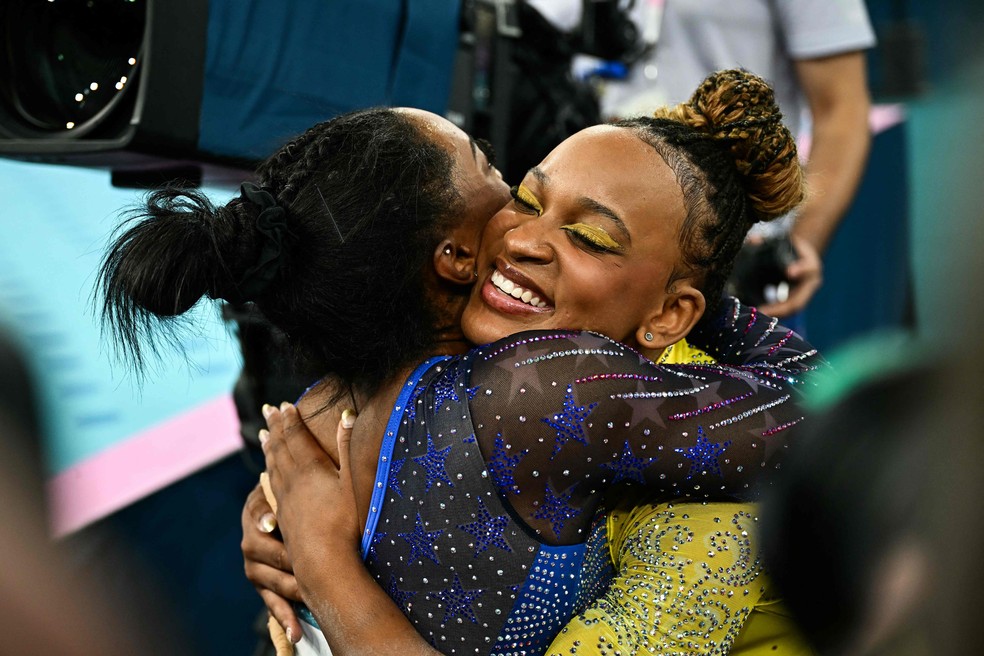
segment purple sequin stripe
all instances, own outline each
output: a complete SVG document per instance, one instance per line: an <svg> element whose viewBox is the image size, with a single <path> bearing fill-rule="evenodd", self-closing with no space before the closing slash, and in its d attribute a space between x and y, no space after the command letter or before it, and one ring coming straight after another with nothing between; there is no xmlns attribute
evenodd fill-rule
<svg viewBox="0 0 984 656"><path fill-rule="evenodd" d="M668 416L668 420L680 420L689 418L707 413L729 405L742 400L749 398L754 395L754 392L747 392L747 393L709 405L693 411L675 414Z"/></svg>

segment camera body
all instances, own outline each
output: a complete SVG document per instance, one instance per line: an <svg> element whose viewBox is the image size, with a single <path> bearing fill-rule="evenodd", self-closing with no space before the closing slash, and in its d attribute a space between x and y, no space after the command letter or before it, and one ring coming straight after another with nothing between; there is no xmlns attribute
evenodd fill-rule
<svg viewBox="0 0 984 656"><path fill-rule="evenodd" d="M777 237L768 238L758 243L746 243L737 256L731 275L726 286L727 293L750 305L759 305L786 301L791 285L786 273L788 266L799 258L788 234Z"/></svg>

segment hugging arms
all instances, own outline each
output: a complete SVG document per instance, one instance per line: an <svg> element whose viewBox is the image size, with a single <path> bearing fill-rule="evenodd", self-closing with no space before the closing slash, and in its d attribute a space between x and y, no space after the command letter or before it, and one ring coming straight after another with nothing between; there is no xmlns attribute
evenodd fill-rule
<svg viewBox="0 0 984 656"><path fill-rule="evenodd" d="M338 571L362 566L357 549L316 519L306 526L284 524L286 537L302 545L320 544L315 559L295 564L309 600L330 620L322 625L338 653L399 653L433 644L467 647L491 638L477 628L512 620L512 640L496 647L507 651L523 644L539 654L572 612L580 611L610 576L589 563L604 564L604 536L593 530L598 501L610 485L629 482L692 499L752 496L753 482L780 459L785 429L802 419L795 401L802 374L816 365L816 358L795 335L775 330L775 322L735 305L720 332L736 340L721 344L723 353L742 348L751 365L734 370L707 365L657 367L621 345L590 334L525 333L477 350L446 368L436 381L417 383L410 427L400 429L394 451L381 453L381 466L390 457L390 470L376 481L385 485L378 518L370 509L362 554L379 585L355 588ZM515 593L528 588L528 570L551 567L550 557L559 555L578 571L566 596L554 590L550 605ZM371 597L388 590L420 632L390 629L373 614L365 614L362 601ZM300 432L267 442L275 486L294 477L280 456L304 445ZM286 506L314 506L325 517L340 513L337 499L306 494L283 499ZM744 617L738 611L713 638L733 639ZM448 606L449 580L465 595L457 606ZM530 608L537 619L535 630L524 626L519 608ZM669 631L670 617L649 627ZM472 424L446 424L468 414ZM743 567L755 573L759 568L751 558ZM393 616L397 629L404 618ZM458 581L448 572L462 572Z"/></svg>
<svg viewBox="0 0 984 656"><path fill-rule="evenodd" d="M139 340L147 331L176 326L171 320L205 296L252 304L287 334L314 378L327 381L301 400L301 412L320 438L335 434L324 410L347 398L360 410L350 445L355 502L362 517L423 503L420 513L407 508L388 520L413 524L371 533L409 550L395 561L407 567L384 584L446 609L468 588L420 573L441 559L429 549L440 539L462 539L462 530L438 531L428 515L440 492L480 483L483 503L497 504L521 548L504 550L518 582L497 601L498 619L488 623L432 611L417 619L430 635L474 642L477 649L508 650L512 636L538 631L537 645L550 638L544 628L517 627L539 584L534 575L586 555L586 518L599 503L593 481L612 482L621 464L642 460L641 479L649 484L673 474L668 492L686 487L684 461L714 443L694 422L731 405L742 412L719 420L744 437L726 448L760 457L743 428L792 406L787 399L760 410L748 392L768 394L789 385L783 370L691 372L684 376L601 369L564 376L535 391L548 414L518 414L513 421L539 429L537 440L521 449L511 434L491 434L489 417L470 414L469 405L513 394L486 386L482 400L468 398L480 388L454 376L493 375L464 357L471 343L488 343L525 330L562 331L551 346L599 337L569 334L569 328L589 329L616 339L603 359L540 354L522 376L561 364L646 366L677 345L715 301L750 222L779 215L802 198L801 173L766 84L746 73L731 70L708 79L688 105L665 109L659 116L592 128L564 142L514 190L511 203L484 150L437 116L389 109L358 112L318 125L273 156L259 171L259 185L218 209L193 192L160 191L109 251L102 274L108 321L139 363ZM636 425L635 408L648 402L652 422L681 431L667 438L673 452L643 456L643 438L580 433L591 412ZM493 466L448 475L449 458L495 461L496 437L502 438L501 457L526 477L519 493L490 479ZM558 628L593 578L577 570L550 627ZM461 574L482 565L476 576L499 576L483 559L462 564ZM400 474L414 478L424 491L403 497ZM450 364L430 363L413 373L424 357L459 353ZM774 334L772 356L796 341L790 335ZM756 323L751 316L731 325L735 334L745 335ZM446 623L460 619L468 635L449 635ZM609 468L583 449L607 449ZM728 468L729 486L752 474ZM607 399L589 397L604 385L616 385ZM385 450L420 448L400 459ZM459 511L480 512L463 505L460 490L454 501ZM377 490L394 495L374 507ZM661 398L661 384L677 394ZM447 544L463 559L468 550ZM733 396L714 396L737 386Z"/></svg>

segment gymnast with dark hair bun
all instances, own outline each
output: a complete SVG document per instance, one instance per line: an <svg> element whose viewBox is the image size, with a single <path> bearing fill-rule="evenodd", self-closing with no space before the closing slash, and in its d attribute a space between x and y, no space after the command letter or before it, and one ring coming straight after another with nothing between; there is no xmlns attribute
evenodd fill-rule
<svg viewBox="0 0 984 656"><path fill-rule="evenodd" d="M259 184L222 209L174 204L175 191L151 199L156 206L117 240L102 269L106 317L135 354L140 336L207 296L252 303L288 335L319 382L294 406L264 409L271 429L263 443L283 546L271 536L259 547L248 546L247 518L263 507L255 491L243 512L247 571L278 620L292 624L283 597L302 598L299 653L409 653L434 649L448 653L543 653L568 621L610 587L617 559L605 514L625 485L702 512L715 509L702 501L749 501L766 472L780 463L787 428L803 420L798 402L804 375L820 363L801 338L733 299L720 303L721 286L750 224L786 211L802 198L802 176L791 139L765 82L739 70L711 76L686 107L656 118L590 128L566 140L523 180L493 217L501 183L467 137L439 118L388 109L330 120L281 150L260 171ZM664 630L691 645L728 646L752 609L743 601L707 603L705 588L763 587L746 528L700 534L720 547L721 558L740 553L725 576L697 575L694 592L667 608L665 627L649 615L646 635ZM367 119L398 123L405 134L389 145L386 132L360 130ZM164 236L152 227L176 211L184 227ZM584 617L585 631L605 622L621 641L623 620ZM354 422L332 439L342 408L359 410ZM268 570L285 556L296 578ZM237 218L221 229L210 226L230 214ZM681 560L671 567L685 578L690 575Z"/></svg>

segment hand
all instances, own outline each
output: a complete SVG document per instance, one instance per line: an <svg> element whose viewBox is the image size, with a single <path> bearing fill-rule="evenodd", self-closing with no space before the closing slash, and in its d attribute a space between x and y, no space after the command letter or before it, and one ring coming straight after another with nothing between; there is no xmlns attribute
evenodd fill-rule
<svg viewBox="0 0 984 656"><path fill-rule="evenodd" d="M765 314L780 318L789 316L804 309L822 283L822 272L823 264L817 249L806 239L791 234L791 240L798 258L787 267L786 274L792 285L787 299L782 302L760 306L758 309Z"/></svg>
<svg viewBox="0 0 984 656"><path fill-rule="evenodd" d="M350 445L355 413L346 409L337 428L338 464L321 446L300 417L295 407L284 403L279 410L273 409L267 416L269 433L262 439L270 485L277 500L277 519L289 559L295 569L302 598L304 594L305 571L332 566L346 558L361 566L360 547L360 525L351 476Z"/></svg>
<svg viewBox="0 0 984 656"><path fill-rule="evenodd" d="M301 635L301 628L290 601L301 601L297 585L285 547L275 534L276 522L273 512L265 497L261 486L257 485L247 498L242 514L243 539L241 543L246 577L254 585L270 613L280 623L291 642L298 640Z"/></svg>

